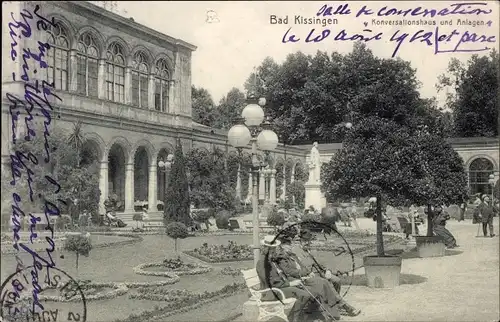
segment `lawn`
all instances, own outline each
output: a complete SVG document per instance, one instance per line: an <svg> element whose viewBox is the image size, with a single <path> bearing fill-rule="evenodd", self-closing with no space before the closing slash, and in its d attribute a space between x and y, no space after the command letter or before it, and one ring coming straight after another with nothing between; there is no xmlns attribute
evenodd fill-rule
<svg viewBox="0 0 500 322"><path fill-rule="evenodd" d="M74 254L56 251L53 256L58 268L66 272L75 279L97 282L154 282L164 280L164 277L147 276L134 273L133 268L142 263L160 262L167 258L173 258L179 255L174 252L174 242L165 235L144 235L142 241L138 241L133 244L93 249L88 258L80 257L78 272L75 266L76 258ZM126 318L131 314L138 314L143 311L151 310L155 307L165 306L165 302L157 301L130 299L130 294L136 293L137 289L129 289L127 294L108 300L88 301L87 306L87 321L112 321ZM239 269L252 267L253 260L227 263L213 263L207 264L185 255L181 255L184 261L206 264L214 267L211 272L198 275L180 276L179 282L164 287L170 289L183 289L197 293L201 293L207 290L217 290L234 282L243 282L242 278L238 276L223 275L219 272L224 268L229 267ZM242 306L248 297L245 291L229 297L206 305L191 312L185 312L165 319L170 321L221 320L234 313L241 311ZM201 247L203 243L214 244L226 244L230 241L235 241L238 245L252 244L252 235L232 235L230 236L214 236L192 237L179 241L179 250L184 251ZM344 258L332 256L330 252L318 252L318 259L327 266L333 265L339 269L344 268L348 269L353 265L349 257ZM14 270L16 261L14 255L2 255L1 268L2 281ZM128 238L119 236L105 236L92 234L91 238L94 245L100 245L108 243L122 242ZM50 302L49 307L56 308L63 312L70 310L75 310L78 303L68 303ZM25 265L31 265L32 261L29 255L23 253L20 257ZM362 260L362 254L356 254L355 265L360 267Z"/></svg>

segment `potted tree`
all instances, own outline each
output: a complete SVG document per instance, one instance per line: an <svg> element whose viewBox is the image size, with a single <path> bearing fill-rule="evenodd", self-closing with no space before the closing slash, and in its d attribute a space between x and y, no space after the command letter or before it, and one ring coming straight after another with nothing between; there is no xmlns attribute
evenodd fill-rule
<svg viewBox="0 0 500 322"><path fill-rule="evenodd" d="M334 156L328 164L323 165L323 189L328 201L339 200L349 200L353 197L375 196L376 207L377 255L366 256L363 260L369 287L388 288L398 286L402 260L400 256L389 256L385 254L383 239L383 223L382 204L386 203L396 207L408 205L409 200L417 205L428 204L430 200L442 202L459 198L466 187L462 161L456 152L438 135L421 136L416 133L417 125L415 121L407 120L408 125L403 125L393 120L381 118L377 116L368 116L359 120L358 125L346 134L342 150ZM422 164L428 164L427 169L423 169Z"/></svg>
<svg viewBox="0 0 500 322"><path fill-rule="evenodd" d="M463 170L464 166L462 160L449 144L436 134L431 132L426 126L422 126L416 132L416 138L415 142L418 146L420 150L420 154L415 157L419 160L421 176L419 183L419 188L415 196L415 204L426 207L427 219L427 234L424 236L415 236L416 245L419 257L437 257L445 255L445 247L444 240L440 237L434 235L433 224L434 226L434 213L430 204L441 205L460 204L467 196L467 177Z"/></svg>

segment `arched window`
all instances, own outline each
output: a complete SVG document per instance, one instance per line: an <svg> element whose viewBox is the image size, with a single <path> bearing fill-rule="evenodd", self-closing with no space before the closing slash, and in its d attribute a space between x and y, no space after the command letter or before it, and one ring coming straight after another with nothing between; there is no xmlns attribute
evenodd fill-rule
<svg viewBox="0 0 500 322"><path fill-rule="evenodd" d="M138 107L148 109L148 70L149 70L145 56L143 52L137 52L134 57L132 64L132 103Z"/></svg>
<svg viewBox="0 0 500 322"><path fill-rule="evenodd" d="M485 158L477 158L470 164L469 169L469 185L471 194L481 193L482 194L490 194L492 188L489 182L489 175L494 172L494 168L492 162Z"/></svg>
<svg viewBox="0 0 500 322"><path fill-rule="evenodd" d="M47 62L48 66L47 71L47 83L54 83L54 87L59 90L67 90L68 86L68 76L69 54L69 38L67 30L59 23L57 23L48 29L49 34L48 43L52 46L47 52Z"/></svg>
<svg viewBox="0 0 500 322"><path fill-rule="evenodd" d="M85 95L96 97L98 96L98 64L99 52L94 39L88 32L80 36L78 45L77 66L77 87L78 93Z"/></svg>
<svg viewBox="0 0 500 322"><path fill-rule="evenodd" d="M125 60L124 51L121 45L117 43L112 43L109 47L107 51L107 75L106 79L107 89L107 99L113 101L123 103L125 102L124 90L125 84Z"/></svg>
<svg viewBox="0 0 500 322"><path fill-rule="evenodd" d="M170 74L167 63L162 59L157 62L156 66L155 87L155 109L158 111L167 112L169 107L168 105L169 97L168 98L169 92L169 88Z"/></svg>

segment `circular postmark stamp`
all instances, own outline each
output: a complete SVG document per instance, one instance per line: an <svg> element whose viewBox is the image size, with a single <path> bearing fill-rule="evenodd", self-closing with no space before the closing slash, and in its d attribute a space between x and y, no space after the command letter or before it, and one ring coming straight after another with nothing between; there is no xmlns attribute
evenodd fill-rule
<svg viewBox="0 0 500 322"><path fill-rule="evenodd" d="M34 321L39 322L70 321L85 322L87 318L87 310L85 296L77 281L61 269L53 267L45 267L33 265L17 271L6 278L2 284L0 290L0 316L2 321L15 322L29 322Z"/></svg>
<svg viewBox="0 0 500 322"><path fill-rule="evenodd" d="M328 306L333 306L344 303L344 299L352 285L354 272L356 268L354 255L349 244L344 236L337 230L337 226L315 221L303 221L303 222L286 225L283 229L279 230L272 240L267 243L263 241L266 285L272 292L276 299L283 303L281 293L276 291L277 285L296 286L309 294L313 299L318 300L318 304L322 307L322 302L328 301ZM324 240L315 239L315 234L324 236ZM324 294L325 283L330 290ZM319 298L329 296L329 299ZM350 275L350 278L343 278Z"/></svg>

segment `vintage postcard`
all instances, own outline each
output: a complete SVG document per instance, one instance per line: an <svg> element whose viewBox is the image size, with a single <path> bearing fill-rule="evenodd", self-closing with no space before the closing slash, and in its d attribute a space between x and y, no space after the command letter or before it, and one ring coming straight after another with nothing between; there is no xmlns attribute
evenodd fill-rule
<svg viewBox="0 0 500 322"><path fill-rule="evenodd" d="M197 321L499 321L499 165L499 1L439 1L6 1L2 3L1 277L0 321L13 322L103 321L110 322Z"/></svg>

